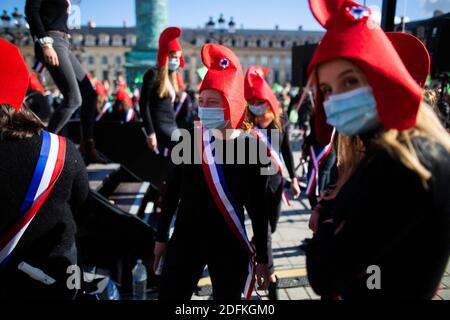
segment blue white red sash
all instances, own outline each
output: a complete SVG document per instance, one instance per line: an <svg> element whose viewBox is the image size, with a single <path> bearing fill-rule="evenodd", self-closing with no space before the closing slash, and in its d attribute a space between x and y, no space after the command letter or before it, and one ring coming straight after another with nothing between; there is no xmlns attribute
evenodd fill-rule
<svg viewBox="0 0 450 320"><path fill-rule="evenodd" d="M106 102L103 106L101 111L99 115L96 117L96 121L98 121L111 109L112 105L112 103L110 102Z"/></svg>
<svg viewBox="0 0 450 320"><path fill-rule="evenodd" d="M185 92L183 92L180 99L179 103L175 106L175 117L177 117L181 110L188 96L189 95Z"/></svg>
<svg viewBox="0 0 450 320"><path fill-rule="evenodd" d="M65 162L66 144L65 138L56 135L42 130L42 145L39 157L33 174L32 179L19 214L19 221L13 225L6 234L0 238L0 265L7 261L8 258L16 247L22 236L45 201L53 188L61 173Z"/></svg>
<svg viewBox="0 0 450 320"><path fill-rule="evenodd" d="M244 289L244 293L246 300L250 299L255 282L255 271L254 250L248 238L245 230L245 226L241 224L237 213L242 211L242 208L237 205L232 196L227 186L221 165L216 163L212 151L211 142L211 131L199 127L198 141L200 156L202 160L202 167L206 181L212 196L223 217L249 256L248 274Z"/></svg>
<svg viewBox="0 0 450 320"><path fill-rule="evenodd" d="M336 133L336 129L333 129L332 135L329 144L321 149L316 153L313 146L310 146L310 154L312 165L312 169L310 173L310 178L309 176L306 192L310 196L315 190L315 195L319 197L319 171L320 165L324 159L328 156L332 148Z"/></svg>
<svg viewBox="0 0 450 320"><path fill-rule="evenodd" d="M259 128L255 127L253 131L257 139L265 144L269 153L271 158L274 162L278 168L280 175L283 175L283 167L285 164L284 160L280 152L274 148L268 138ZM284 202L286 206L290 206L290 202L284 190L282 194L282 199Z"/></svg>
<svg viewBox="0 0 450 320"><path fill-rule="evenodd" d="M45 69L45 65L39 61L37 59L33 67L33 71L39 74L41 74L44 70Z"/></svg>
<svg viewBox="0 0 450 320"><path fill-rule="evenodd" d="M129 122L133 120L135 116L135 112L133 108L131 106L126 113L125 118L125 122Z"/></svg>

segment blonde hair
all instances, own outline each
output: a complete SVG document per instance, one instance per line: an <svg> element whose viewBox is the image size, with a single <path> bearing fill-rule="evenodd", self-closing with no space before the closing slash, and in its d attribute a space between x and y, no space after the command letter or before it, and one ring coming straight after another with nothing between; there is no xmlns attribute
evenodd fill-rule
<svg viewBox="0 0 450 320"><path fill-rule="evenodd" d="M418 157L417 152L412 142L412 137L425 137L432 141L441 145L450 153L450 135L443 127L438 117L433 110L427 103L423 101L419 108L416 125L412 129L402 130L388 129L381 132L374 138L373 143L380 148L387 151L391 156L397 159L407 168L416 173L421 180L425 189L428 189L428 181L432 177L431 173L425 166ZM339 136L337 157L338 175L339 175L337 183L323 198L330 199L334 198L356 169L359 163L364 156L365 151L362 141L358 136L352 137Z"/></svg>
<svg viewBox="0 0 450 320"><path fill-rule="evenodd" d="M164 98L171 97L171 93L170 86L172 85L175 90L176 94L176 99L179 100L181 93L180 87L176 76L176 72L171 72L173 73L169 74L168 65L166 64L165 66L161 67L158 68L157 78L158 84L159 82L158 89L158 94L160 98Z"/></svg>

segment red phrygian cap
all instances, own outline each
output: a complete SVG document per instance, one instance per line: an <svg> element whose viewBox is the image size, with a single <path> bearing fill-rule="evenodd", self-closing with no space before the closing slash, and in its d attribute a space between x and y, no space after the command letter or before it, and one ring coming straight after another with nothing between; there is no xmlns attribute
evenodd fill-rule
<svg viewBox="0 0 450 320"><path fill-rule="evenodd" d="M133 105L132 100L127 91L123 86L120 86L116 95L116 100L119 101L123 101L126 105L130 107Z"/></svg>
<svg viewBox="0 0 450 320"><path fill-rule="evenodd" d="M29 82L29 89L32 91L37 91L43 93L41 94L45 94L45 90L38 78L36 73L34 72L33 71L30 75Z"/></svg>
<svg viewBox="0 0 450 320"><path fill-rule="evenodd" d="M202 51L202 59L203 63L208 70L203 80L200 88L200 92L209 89L215 90L221 93L224 99L225 119L230 121L230 124L233 129L240 128L245 118L246 112L246 102L244 94L244 78L241 65L236 55L229 48L216 44L208 44L203 46Z"/></svg>
<svg viewBox="0 0 450 320"><path fill-rule="evenodd" d="M266 102L270 107L275 115L279 115L281 112L279 105L279 102L274 93L265 79L269 73L269 69L261 66L250 66L247 71L245 78L244 86L245 96L247 102L254 100L261 100Z"/></svg>
<svg viewBox="0 0 450 320"><path fill-rule="evenodd" d="M349 59L362 70L368 79L369 85L372 87L377 104L377 110L384 128L403 130L415 126L419 106L422 99L423 89L417 84L409 73L391 42L384 32L372 19L370 9L350 0L309 0L310 7L316 19L327 31L314 53L313 57L308 69L309 75L318 65L337 58ZM323 98L317 89L316 104L315 128L318 141L322 144L327 144L331 135L332 128L326 124L326 118L323 108Z"/></svg>
<svg viewBox="0 0 450 320"><path fill-rule="evenodd" d="M95 90L98 96L104 96L106 99L108 96L107 91L104 86L99 80L95 81Z"/></svg>
<svg viewBox="0 0 450 320"><path fill-rule="evenodd" d="M430 67L431 59L428 51L422 42L414 36L406 33L398 32L387 32L386 34L394 46L405 66L413 78L421 87L425 87L426 82L430 72Z"/></svg>
<svg viewBox="0 0 450 320"><path fill-rule="evenodd" d="M16 111L20 110L27 92L30 78L27 66L18 48L7 41L0 38L0 104L7 104L12 106Z"/></svg>
<svg viewBox="0 0 450 320"><path fill-rule="evenodd" d="M177 52L178 51L182 51L181 45L178 39L182 34L182 29L175 27L169 27L164 30L161 34L159 40L158 55L157 57L158 61L158 65L160 68L166 66L168 62L169 53L173 51ZM184 68L185 64L184 59L182 54L180 60L180 68Z"/></svg>

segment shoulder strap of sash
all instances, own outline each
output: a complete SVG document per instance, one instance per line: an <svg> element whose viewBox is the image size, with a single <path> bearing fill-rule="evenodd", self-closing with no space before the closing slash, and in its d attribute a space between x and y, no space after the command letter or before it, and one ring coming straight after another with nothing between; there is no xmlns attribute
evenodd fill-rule
<svg viewBox="0 0 450 320"><path fill-rule="evenodd" d="M0 238L0 266L10 256L24 233L52 190L61 173L65 163L66 143L65 138L47 132L42 129L42 144L40 153L29 188L26 194L24 202L20 210L19 219L7 233Z"/></svg>

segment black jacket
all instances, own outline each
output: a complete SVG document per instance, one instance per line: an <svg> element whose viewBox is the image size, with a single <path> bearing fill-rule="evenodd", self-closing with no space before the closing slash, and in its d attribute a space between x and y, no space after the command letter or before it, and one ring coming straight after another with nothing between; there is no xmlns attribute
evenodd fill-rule
<svg viewBox="0 0 450 320"><path fill-rule="evenodd" d="M163 242L167 241L170 223L173 216L178 207L176 223L174 231L178 238L188 242L192 241L195 251L195 239L201 239L210 243L218 243L217 247L230 243L239 243L218 208L212 196L206 181L200 164L182 164L174 166L167 182L167 192L163 203L161 219L157 234L157 241ZM245 164L226 164L222 165L224 176L230 192L239 207L247 209L253 219L252 221L256 251L256 261L262 263L267 263L267 239L268 215L263 199L267 185L267 175L261 175L262 164L250 164L247 158ZM244 210L238 214L242 226L244 223ZM227 144L234 144L235 151L238 139L226 141ZM192 141L192 157L197 150ZM227 147L223 146L225 160ZM246 142L253 138L246 137Z"/></svg>
<svg viewBox="0 0 450 320"><path fill-rule="evenodd" d="M84 163L78 151L68 139L65 162L62 172L55 186L21 239L11 256L6 269L0 272L0 287L6 290L6 294L11 294L10 290L25 291L30 284L36 282L22 272L17 270L18 263L24 261L33 266L41 269L46 273L64 285L67 277L66 270L68 266L77 263L77 253L75 238L77 231L76 220L83 218L82 206L87 198L88 190L88 179ZM18 140L0 140L0 201L1 205L0 222L0 235L4 235L17 221L19 212L30 183L40 151L42 142L41 137L36 135L30 139ZM0 289L0 297L3 291Z"/></svg>
<svg viewBox="0 0 450 320"><path fill-rule="evenodd" d="M443 147L424 138L415 138L413 142L421 160L432 174L427 191L417 175L385 151L373 148L368 153L356 171L341 190L333 203L333 223L322 223L308 248L307 257L307 266L309 279L313 288L318 294L328 296L340 295L348 299L430 299L437 290L448 261L450 250L450 155ZM367 274L367 267L377 265L381 271L381 290L369 290L365 282L373 273ZM342 228L336 235L336 231L343 222Z"/></svg>
<svg viewBox="0 0 450 320"><path fill-rule="evenodd" d="M156 78L157 74L157 69L150 69L145 73L139 103L141 115L144 123L144 126L148 135L155 133L159 143L166 145L171 145L171 136L173 132L177 127L175 116L174 106L170 98L160 98L158 94L158 90Z"/></svg>

